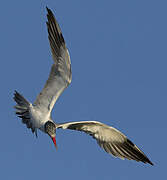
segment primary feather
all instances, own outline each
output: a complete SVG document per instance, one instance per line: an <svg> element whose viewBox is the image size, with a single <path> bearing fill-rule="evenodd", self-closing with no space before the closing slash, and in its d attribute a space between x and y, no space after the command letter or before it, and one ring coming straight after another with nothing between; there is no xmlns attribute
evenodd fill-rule
<svg viewBox="0 0 167 180"><path fill-rule="evenodd" d="M110 126L108 126L104 124L97 121L81 121L79 122L74 122L64 123L57 125L57 128L68 129L80 131L82 131L90 135L94 138L95 138L100 147L106 151L106 152L111 154L122 159L127 158L125 159L140 161L154 165L139 148L134 144L122 133L116 129Z"/></svg>
<svg viewBox="0 0 167 180"><path fill-rule="evenodd" d="M52 53L53 61L54 59L54 64L52 65L49 77L43 89L38 96L34 103L37 106L47 113L51 113L51 112L56 101L63 91L71 82L72 77L70 57L67 49L65 43L62 33L58 24L53 14L50 9L47 8L48 13L47 16L48 21L46 22L48 31L48 38L49 40Z"/></svg>

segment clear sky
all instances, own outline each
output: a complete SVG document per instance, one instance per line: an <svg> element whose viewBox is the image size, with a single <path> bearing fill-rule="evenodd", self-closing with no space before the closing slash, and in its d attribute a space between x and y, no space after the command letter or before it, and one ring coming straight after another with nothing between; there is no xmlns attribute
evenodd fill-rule
<svg viewBox="0 0 167 180"><path fill-rule="evenodd" d="M109 179L133 179L137 180L150 179L165 179L167 143L166 139L167 123L167 25L167 1L159 0L113 0L83 0L49 0L37 1L31 0L27 1L19 0L11 1L7 0L1 2L0 11L0 69L1 91L0 96L1 102L0 115L1 113L0 148L0 179L62 179L96 180ZM58 152L55 148L49 137L38 131L38 139L25 127L15 115L13 107L15 104L12 98L14 90L18 90L32 103L43 87L50 71L50 67L53 62L47 37L46 20L46 6L52 9L60 25L71 56L73 77L71 85L64 92L58 100L52 114L53 119L58 122L85 120L97 120L112 126L126 134L128 138L140 147L155 165L153 167L147 164L115 158L105 152L97 145L95 140L83 133L66 130L57 130L57 136Z"/></svg>

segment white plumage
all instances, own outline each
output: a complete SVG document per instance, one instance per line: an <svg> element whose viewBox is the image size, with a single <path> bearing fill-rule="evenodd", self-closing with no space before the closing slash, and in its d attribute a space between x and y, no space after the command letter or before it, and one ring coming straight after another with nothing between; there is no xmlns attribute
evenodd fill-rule
<svg viewBox="0 0 167 180"><path fill-rule="evenodd" d="M51 68L50 74L48 79L43 89L37 97L34 104L29 103L22 95L15 91L14 98L17 104L15 107L16 109L16 114L21 118L23 123L27 125L28 128L31 128L32 132L37 135L37 128L48 134L52 139L56 146L55 133L56 129L62 128L63 129L68 129L82 131L92 136L96 140L100 147L104 149L107 152L119 158L139 161L153 165L153 164L139 148L129 140L126 136L116 129L112 127L106 125L97 121L89 121L71 122L59 124L55 123L51 118L51 112L56 101L61 94L68 86L71 82L72 76L71 69L71 65L69 53L66 47L64 39L59 26L51 10L47 8L48 13L47 16L48 22L47 20L48 37L50 44L52 55L54 62Z"/></svg>

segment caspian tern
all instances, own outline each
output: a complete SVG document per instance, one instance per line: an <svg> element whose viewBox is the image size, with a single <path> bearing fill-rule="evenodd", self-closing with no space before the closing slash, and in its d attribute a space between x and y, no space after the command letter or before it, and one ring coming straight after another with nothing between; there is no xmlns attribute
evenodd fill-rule
<svg viewBox="0 0 167 180"><path fill-rule="evenodd" d="M34 103L32 104L25 99L22 95L15 91L14 95L14 99L17 104L15 107L17 116L21 118L23 123L27 125L27 128L31 128L32 132L37 135L37 129L39 129L50 136L55 146L57 147L56 142L56 129L60 128L65 129L69 129L73 130L82 131L92 136L96 140L100 147L106 151L114 156L122 159L126 159L139 161L153 165L153 164L141 150L134 144L123 134L115 128L106 125L97 121L89 121L71 122L59 124L54 122L51 117L51 112L56 101L61 94L68 86L71 82L72 77L70 57L67 49L65 43L62 33L58 24L51 10L47 8L47 20L48 37L50 44L51 49L54 62L51 68L50 74L48 79L43 89L37 97Z"/></svg>

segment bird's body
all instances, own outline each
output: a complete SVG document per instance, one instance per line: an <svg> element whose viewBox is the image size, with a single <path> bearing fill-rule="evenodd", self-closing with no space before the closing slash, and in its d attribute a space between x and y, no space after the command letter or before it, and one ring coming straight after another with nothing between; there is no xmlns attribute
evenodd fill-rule
<svg viewBox="0 0 167 180"><path fill-rule="evenodd" d="M43 89L37 97L33 104L27 101L22 95L15 91L14 98L17 104L15 107L16 109L16 114L21 118L23 123L27 125L27 128L31 128L32 132L37 135L37 129L39 129L45 133L47 133L52 139L56 147L56 129L62 128L63 129L68 129L82 131L92 136L96 140L100 147L104 149L107 152L119 158L139 161L153 165L153 164L141 150L134 144L122 133L116 129L110 126L104 124L97 121L87 121L73 122L63 123L59 124L54 122L51 117L51 112L56 101L61 94L68 86L71 82L72 76L71 69L71 65L69 53L66 47L64 39L59 26L51 10L47 8L48 14L47 13L48 23L47 21L48 36L54 62L51 68L50 74L48 79Z"/></svg>
<svg viewBox="0 0 167 180"><path fill-rule="evenodd" d="M29 111L31 115L32 124L33 124L35 128L42 130L44 133L44 126L47 121L52 121L50 117L50 116L39 109L38 107L34 106L31 104L29 109L30 109Z"/></svg>

